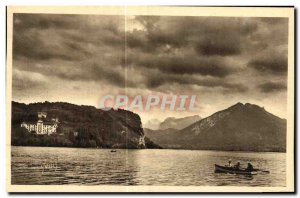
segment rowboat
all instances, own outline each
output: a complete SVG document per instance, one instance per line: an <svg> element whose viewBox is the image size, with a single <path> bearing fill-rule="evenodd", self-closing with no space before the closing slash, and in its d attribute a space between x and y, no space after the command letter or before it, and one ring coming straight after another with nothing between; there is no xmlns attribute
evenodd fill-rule
<svg viewBox="0 0 300 198"><path fill-rule="evenodd" d="M256 175L257 173L257 171L248 171L244 169L238 169L238 170L232 167L221 166L216 164L215 165L215 173L224 173L235 174L250 175Z"/></svg>

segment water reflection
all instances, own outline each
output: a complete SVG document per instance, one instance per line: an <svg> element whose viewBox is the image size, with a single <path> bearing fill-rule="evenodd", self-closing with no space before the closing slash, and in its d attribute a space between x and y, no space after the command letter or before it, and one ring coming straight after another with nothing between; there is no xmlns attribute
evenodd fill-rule
<svg viewBox="0 0 300 198"><path fill-rule="evenodd" d="M202 151L176 150L118 150L112 153L110 150L94 149L66 148L12 147L12 184L55 184L78 185L178 185L189 186L187 185L206 186L223 186L227 185L236 186L285 186L285 154L281 153L252 153L230 152ZM214 173L214 164L224 164L229 158L233 161L238 161L245 162L250 161L258 168L268 169L271 174L260 174L252 176L227 174L218 174Z"/></svg>

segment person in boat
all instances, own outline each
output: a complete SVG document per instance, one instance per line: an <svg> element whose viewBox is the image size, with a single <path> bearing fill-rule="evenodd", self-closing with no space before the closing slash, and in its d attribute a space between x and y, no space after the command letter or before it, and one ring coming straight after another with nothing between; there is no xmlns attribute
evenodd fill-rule
<svg viewBox="0 0 300 198"><path fill-rule="evenodd" d="M227 164L224 166L228 167L232 167L231 160L229 160Z"/></svg>
<svg viewBox="0 0 300 198"><path fill-rule="evenodd" d="M254 170L253 166L249 161L247 165L246 171L249 171L250 172Z"/></svg>
<svg viewBox="0 0 300 198"><path fill-rule="evenodd" d="M234 167L235 168L233 169L240 170L240 162L238 161Z"/></svg>

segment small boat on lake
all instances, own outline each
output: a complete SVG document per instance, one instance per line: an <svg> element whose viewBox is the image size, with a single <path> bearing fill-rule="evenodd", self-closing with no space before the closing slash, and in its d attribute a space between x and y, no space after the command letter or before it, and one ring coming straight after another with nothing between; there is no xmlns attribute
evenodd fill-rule
<svg viewBox="0 0 300 198"><path fill-rule="evenodd" d="M224 173L235 174L250 175L256 175L257 173L257 171L248 171L245 169L238 169L238 170L232 167L221 166L216 164L215 165L215 173Z"/></svg>

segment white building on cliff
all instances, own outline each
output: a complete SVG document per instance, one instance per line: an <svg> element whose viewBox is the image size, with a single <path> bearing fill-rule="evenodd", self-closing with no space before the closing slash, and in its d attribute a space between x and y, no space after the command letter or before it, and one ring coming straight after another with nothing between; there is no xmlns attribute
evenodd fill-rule
<svg viewBox="0 0 300 198"><path fill-rule="evenodd" d="M45 112L38 112L38 117L37 121L23 121L21 125L21 127L23 127L27 129L29 133L30 132L35 133L41 135L49 135L57 132L58 124L59 123L57 118L49 120L47 120L47 113Z"/></svg>

